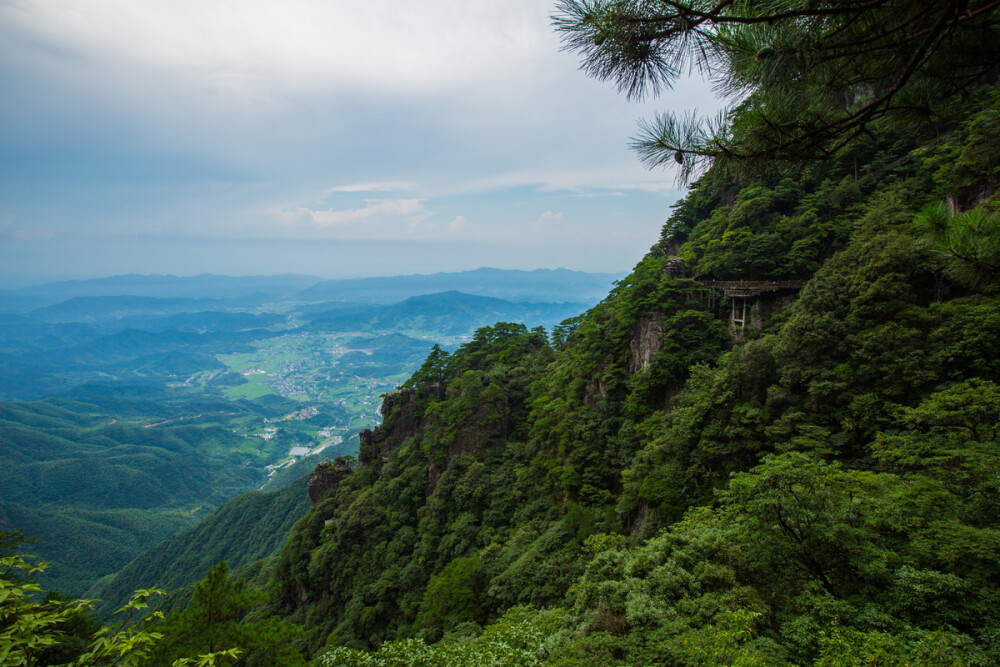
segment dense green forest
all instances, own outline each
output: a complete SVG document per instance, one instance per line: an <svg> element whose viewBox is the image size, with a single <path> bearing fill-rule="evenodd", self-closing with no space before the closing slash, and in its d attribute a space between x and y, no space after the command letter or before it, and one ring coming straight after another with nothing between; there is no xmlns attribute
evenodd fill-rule
<svg viewBox="0 0 1000 667"><path fill-rule="evenodd" d="M209 395L172 395L154 386L123 388L89 386L78 388L72 397L52 397L36 401L0 402L0 525L0 529L16 528L38 540L32 551L55 565L41 579L46 586L65 594L81 595L98 579L116 572L141 553L190 526L242 491L260 486L266 478L264 464L285 454L290 438L308 441L310 424L300 421L282 423L282 433L268 441L247 439L244 426L279 417L299 407L297 402L273 396L253 401L232 401ZM317 417L327 422L342 417L342 410L335 408Z"/></svg>
<svg viewBox="0 0 1000 667"><path fill-rule="evenodd" d="M999 26L996 3L859 2L836 3L564 2L560 28L579 36L591 73L618 79L625 91L661 84L677 48L697 46L745 97L712 133L665 117L639 151L657 148L697 179L665 224L662 237L598 306L549 330L504 322L483 328L450 355L437 346L402 388L384 397L382 426L361 433L359 457L320 464L311 481L312 508L296 523L276 561L245 571L260 593L220 564L193 588L190 605L161 623L165 648L152 652L146 664L171 665L180 644L192 654L241 647L240 664L395 665L992 665L1000 663L1000 356L1000 214L996 211L1000 156ZM788 281L783 290L738 297L713 281Z"/></svg>
<svg viewBox="0 0 1000 667"><path fill-rule="evenodd" d="M169 608L190 600L190 586L220 561L226 561L232 570L252 566L242 574L253 577L256 571L264 571L263 579L266 584L269 560L280 552L292 526L309 508L305 477L284 488L266 493L255 491L240 495L218 508L194 526L163 541L107 579L101 581L86 593L86 597L105 601L95 609L102 617L107 617L136 590L153 585L175 592L173 598L167 600ZM161 600L157 607L164 608Z"/></svg>

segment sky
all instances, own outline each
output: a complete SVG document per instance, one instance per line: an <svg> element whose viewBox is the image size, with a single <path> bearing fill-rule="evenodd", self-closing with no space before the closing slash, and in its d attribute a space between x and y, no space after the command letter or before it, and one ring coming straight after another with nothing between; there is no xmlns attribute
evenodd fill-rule
<svg viewBox="0 0 1000 667"><path fill-rule="evenodd" d="M126 273L231 274L305 273L331 278L466 270L483 266L518 269L553 268L614 272L629 270L655 241L680 191L672 171L646 171L627 147L639 120L663 109L712 111L717 105L706 83L689 78L655 99L631 103L609 82L595 81L579 70L578 55L563 52L551 25L554 2L541 0L280 0L0 0L0 284L9 285Z"/></svg>

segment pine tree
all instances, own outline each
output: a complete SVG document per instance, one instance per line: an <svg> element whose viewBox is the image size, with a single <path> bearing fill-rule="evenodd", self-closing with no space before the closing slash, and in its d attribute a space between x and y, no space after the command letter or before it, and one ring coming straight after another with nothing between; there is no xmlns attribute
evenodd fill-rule
<svg viewBox="0 0 1000 667"><path fill-rule="evenodd" d="M732 106L715 118L665 113L640 123L641 133L633 145L643 162L650 166L679 163L681 178L688 181L716 161L751 173L784 161L829 157L859 138L873 136L885 123L933 119L954 96L996 78L1000 68L1000 3L995 0L773 0L760 2L704 0L560 0L554 21L567 49L583 55L583 69L596 78L614 81L631 99L668 89L683 73L692 69L705 74Z"/></svg>
<svg viewBox="0 0 1000 667"><path fill-rule="evenodd" d="M939 254L946 274L957 282L968 287L995 290L1000 282L1000 214L981 207L960 213L953 212L944 202L924 209L913 222Z"/></svg>
<svg viewBox="0 0 1000 667"><path fill-rule="evenodd" d="M306 664L291 642L305 634L301 629L276 617L253 620L244 617L261 601L261 594L246 587L243 580L231 578L226 562L222 561L210 570L204 579L196 584L191 605L170 617L161 631L164 637L154 650L149 661L150 666L171 665L181 655L208 654L235 648L241 651L237 665L286 665L290 667Z"/></svg>
<svg viewBox="0 0 1000 667"><path fill-rule="evenodd" d="M434 344L426 359L419 369L404 383L404 387L411 388L438 383L443 384L447 375L447 366L449 354L441 349L438 344Z"/></svg>

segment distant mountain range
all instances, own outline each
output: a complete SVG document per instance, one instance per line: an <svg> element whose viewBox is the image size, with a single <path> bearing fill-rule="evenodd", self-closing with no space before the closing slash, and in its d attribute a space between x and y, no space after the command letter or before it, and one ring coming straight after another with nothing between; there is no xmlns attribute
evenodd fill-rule
<svg viewBox="0 0 1000 667"><path fill-rule="evenodd" d="M550 326L585 311L589 304L576 302L566 303L517 303L497 298L473 295L457 291L449 291L439 293L414 296L395 304L348 310L336 310L312 315L312 322L304 328L314 331L425 330L451 335L466 334L480 327L491 325L499 321L514 321L536 326Z"/></svg>
<svg viewBox="0 0 1000 667"><path fill-rule="evenodd" d="M107 296L75 296L55 304L36 309L27 314L32 318L45 323L92 322L107 319L119 319L140 315L155 315L160 316L180 313L203 312L219 309L227 303L221 299L195 298L164 298L145 296L123 295Z"/></svg>
<svg viewBox="0 0 1000 667"><path fill-rule="evenodd" d="M393 303L413 296L457 290L467 294L505 299L510 301L555 302L575 301L594 303L605 297L615 281L626 274L590 273L560 269L540 269L529 271L480 268L475 270L453 273L419 274L403 276L322 281L299 293L298 298L304 301L367 301L377 303Z"/></svg>
<svg viewBox="0 0 1000 667"><path fill-rule="evenodd" d="M254 295L264 298L287 298L321 281L318 277L294 274L237 277L209 274L181 277L170 275L147 275L129 274L95 279L61 281L9 290L0 290L0 312L20 312L58 303L75 297L140 296L173 299L225 299L244 298Z"/></svg>
<svg viewBox="0 0 1000 667"><path fill-rule="evenodd" d="M591 273L561 269L539 269L530 271L481 268L471 271L384 277L326 280L311 276L294 274L238 277L210 274L182 277L170 275L125 275L94 279L61 281L0 291L0 313L26 313L75 299L84 299L72 305L61 306L62 310L77 308L107 308L108 304L101 304L98 297L149 297L159 299L193 299L240 300L232 307L272 301L373 303L390 304L418 295L458 290L467 294L499 298L517 302L568 302L595 303L606 295L614 282L625 274ZM156 308L173 307L179 304L159 303ZM133 308L142 304L135 302Z"/></svg>

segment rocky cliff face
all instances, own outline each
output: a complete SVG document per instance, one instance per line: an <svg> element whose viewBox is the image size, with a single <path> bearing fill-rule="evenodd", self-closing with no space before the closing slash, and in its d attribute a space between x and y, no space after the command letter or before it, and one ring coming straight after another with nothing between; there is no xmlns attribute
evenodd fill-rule
<svg viewBox="0 0 1000 667"><path fill-rule="evenodd" d="M332 463L328 462L320 463L316 468L307 485L307 491L310 502L313 508L321 501L328 491L337 488L343 478L352 471L342 457L336 457Z"/></svg>
<svg viewBox="0 0 1000 667"><path fill-rule="evenodd" d="M359 434L359 467L380 466L388 460L391 453L409 438L423 434L445 445L446 449L441 460L432 460L429 465L427 492L431 492L451 459L462 454L482 455L490 442L508 435L508 407L504 400L482 400L457 423L449 422L450 428L447 435L442 432L440 416L428 418L424 413L430 399L445 400L445 390L443 385L435 383L414 389L405 389L386 395L380 409L383 419L382 425L372 429L363 429Z"/></svg>
<svg viewBox="0 0 1000 667"><path fill-rule="evenodd" d="M419 406L419 400L425 393L440 400L444 395L444 389L441 384L436 383L417 389L405 389L386 395L380 408L383 424L373 429L363 429L359 434L360 443L359 454L359 466L363 467L384 462L392 450L400 445L407 437L420 431L425 426L422 411Z"/></svg>
<svg viewBox="0 0 1000 667"><path fill-rule="evenodd" d="M636 322L632 330L628 362L629 372L634 373L650 365L653 357L661 349L664 334L661 314L657 313L645 317Z"/></svg>

